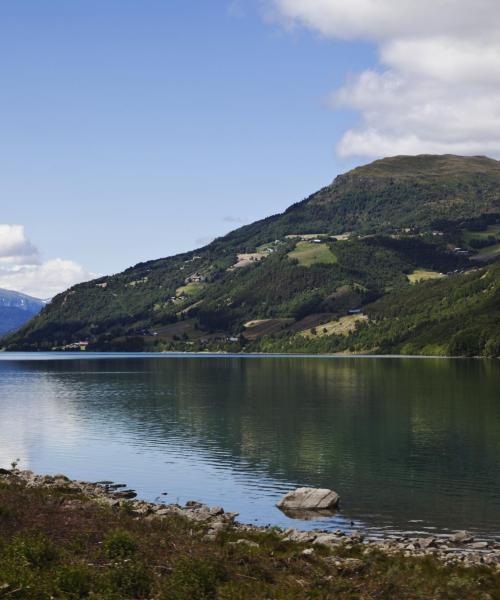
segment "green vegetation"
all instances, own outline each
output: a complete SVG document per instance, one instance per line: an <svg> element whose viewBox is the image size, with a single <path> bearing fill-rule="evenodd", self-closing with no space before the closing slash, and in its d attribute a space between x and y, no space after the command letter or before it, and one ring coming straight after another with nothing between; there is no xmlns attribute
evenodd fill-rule
<svg viewBox="0 0 500 600"><path fill-rule="evenodd" d="M184 295L187 296L196 296L205 288L205 284L198 282L192 282L178 288L177 287L176 294L179 297Z"/></svg>
<svg viewBox="0 0 500 600"><path fill-rule="evenodd" d="M500 262L489 267L441 280L430 281L385 295L364 308L369 320L369 324L357 323L355 330L347 336L296 336L292 334L278 338L262 338L258 347L266 351L382 353L387 354L468 356L500 357Z"/></svg>
<svg viewBox="0 0 500 600"><path fill-rule="evenodd" d="M139 599L178 600L242 600L251 599L300 600L410 598L415 600L500 599L500 575L490 567L445 566L433 558L406 558L400 555L389 557L374 549L366 552L362 543L331 550L324 546L315 546L312 554L304 555L307 544L283 541L275 530L243 532L230 528L212 540L206 538L204 526L186 520L183 516L151 519L138 518L127 510L104 508L88 499L62 489L27 488L20 485L0 483L0 597L27 600L71 599L86 598L97 600ZM352 569L336 567L335 560L358 559L359 567Z"/></svg>
<svg viewBox="0 0 500 600"><path fill-rule="evenodd" d="M368 321L368 318L364 315L349 315L334 321L329 321L301 332L304 336L309 338L329 336L346 336L355 331L359 324Z"/></svg>
<svg viewBox="0 0 500 600"><path fill-rule="evenodd" d="M339 176L332 184L284 212L239 229L194 252L139 264L119 274L82 284L58 295L42 313L13 335L4 338L3 345L7 350L37 350L70 349L72 343L88 341L88 350L114 351L169 350L264 350L325 352L334 351L409 351L460 354L462 345L452 343L453 326L429 327L418 301L432 289L434 306L426 312L452 321L452 316L441 310L459 289L464 289L460 274L489 264L500 258L500 163L483 157L423 156L389 158ZM368 315L374 306L386 306L385 323L360 324L348 336L331 334L307 341L296 333L345 317L349 310L362 308ZM469 312L467 326L482 329L484 321L496 323L499 309L495 294L485 315L479 310ZM272 324L246 329L245 322L263 319ZM480 353L490 353L495 344L485 340ZM447 275L446 281L426 282L441 273ZM401 306L396 319L388 309ZM365 331L380 332L371 339ZM425 337L415 325L429 331ZM313 243L315 236L323 239L322 243Z"/></svg>
<svg viewBox="0 0 500 600"><path fill-rule="evenodd" d="M479 250L475 258L478 260L487 260L495 258L500 256L500 243L484 247Z"/></svg>
<svg viewBox="0 0 500 600"><path fill-rule="evenodd" d="M500 236L500 225L491 225L487 226L484 230L474 231L467 230L464 232L464 236L467 241L474 240L486 240L495 239Z"/></svg>
<svg viewBox="0 0 500 600"><path fill-rule="evenodd" d="M408 280L412 283L421 283L419 282L435 279L440 279L444 277L444 274L433 271L422 269L417 269L408 275Z"/></svg>
<svg viewBox="0 0 500 600"><path fill-rule="evenodd" d="M334 264L338 262L337 258L328 245L323 243L317 243L305 241L297 242L295 249L287 254L289 258L297 260L299 265L306 267L319 263L324 264Z"/></svg>

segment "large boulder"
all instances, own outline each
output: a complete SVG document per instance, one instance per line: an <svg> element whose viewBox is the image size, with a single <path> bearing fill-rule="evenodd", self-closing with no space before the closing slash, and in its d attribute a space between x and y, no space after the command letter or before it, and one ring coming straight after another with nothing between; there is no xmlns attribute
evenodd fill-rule
<svg viewBox="0 0 500 600"><path fill-rule="evenodd" d="M277 503L277 507L285 511L322 511L335 509L338 505L340 500L339 496L335 491L328 489L307 488L303 487L289 492Z"/></svg>

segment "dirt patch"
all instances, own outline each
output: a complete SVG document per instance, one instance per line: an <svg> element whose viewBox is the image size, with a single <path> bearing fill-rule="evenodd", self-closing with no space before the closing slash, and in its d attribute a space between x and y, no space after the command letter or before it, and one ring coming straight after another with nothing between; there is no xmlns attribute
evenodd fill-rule
<svg viewBox="0 0 500 600"><path fill-rule="evenodd" d="M237 255L237 261L235 264L228 268L228 271L232 271L236 269L243 268L250 266L261 261L266 258L268 254L264 252L257 252L255 253L246 253Z"/></svg>
<svg viewBox="0 0 500 600"><path fill-rule="evenodd" d="M316 327L313 327L299 333L305 337L310 338L328 336L332 335L347 336L356 329L358 323L368 322L368 317L365 315L349 315L336 320L325 323Z"/></svg>

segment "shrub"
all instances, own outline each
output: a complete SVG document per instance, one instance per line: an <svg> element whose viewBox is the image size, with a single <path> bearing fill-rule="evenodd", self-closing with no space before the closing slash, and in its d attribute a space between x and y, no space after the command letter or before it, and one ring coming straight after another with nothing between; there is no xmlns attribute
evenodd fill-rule
<svg viewBox="0 0 500 600"><path fill-rule="evenodd" d="M108 589L110 593L119 594L127 598L150 598L153 581L153 576L151 571L144 563L130 562L121 562L110 571L107 576Z"/></svg>
<svg viewBox="0 0 500 600"><path fill-rule="evenodd" d="M71 565L62 569L57 579L57 585L60 591L68 598L82 598L86 597L91 593L93 576L89 568L82 565Z"/></svg>
<svg viewBox="0 0 500 600"><path fill-rule="evenodd" d="M486 342L484 350L484 356L489 357L500 357L500 336L495 338L491 338Z"/></svg>
<svg viewBox="0 0 500 600"><path fill-rule="evenodd" d="M450 340L449 349L450 354L456 356L463 356L470 357L482 355L483 343L478 333L469 331L461 331L454 335Z"/></svg>
<svg viewBox="0 0 500 600"><path fill-rule="evenodd" d="M56 561L58 557L58 552L52 541L42 535L36 534L19 536L14 539L11 545L11 552L13 557L31 567L38 568L42 568L47 566Z"/></svg>
<svg viewBox="0 0 500 600"><path fill-rule="evenodd" d="M138 544L135 538L128 532L124 530L114 530L107 535L103 543L103 550L106 556L111 559L123 559L128 558L134 555L138 548Z"/></svg>
<svg viewBox="0 0 500 600"><path fill-rule="evenodd" d="M225 571L221 565L207 560L189 560L185 559L178 563L169 579L167 592L164 596L164 600L208 600L214 597L218 584L224 580L225 576Z"/></svg>
<svg viewBox="0 0 500 600"><path fill-rule="evenodd" d="M8 508L2 505L0 505L0 519L5 519L5 520L9 519L13 517L13 515L12 511Z"/></svg>

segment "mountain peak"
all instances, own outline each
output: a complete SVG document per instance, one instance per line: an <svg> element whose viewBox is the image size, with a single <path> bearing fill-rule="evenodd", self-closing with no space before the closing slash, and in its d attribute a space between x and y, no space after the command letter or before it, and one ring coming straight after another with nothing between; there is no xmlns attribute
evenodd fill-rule
<svg viewBox="0 0 500 600"><path fill-rule="evenodd" d="M461 178L473 175L484 174L500 178L500 161L484 156L462 156L449 154L443 155L423 154L419 155L398 155L377 160L371 163L357 167L340 177L358 177L383 178L390 177L399 179L408 178L417 179L424 176L427 180L452 177Z"/></svg>

